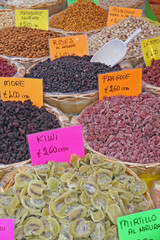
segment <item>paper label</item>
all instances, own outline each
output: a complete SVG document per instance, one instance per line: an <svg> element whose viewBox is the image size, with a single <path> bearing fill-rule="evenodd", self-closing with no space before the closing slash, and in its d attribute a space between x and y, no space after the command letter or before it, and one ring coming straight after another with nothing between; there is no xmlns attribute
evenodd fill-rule
<svg viewBox="0 0 160 240"><path fill-rule="evenodd" d="M118 227L119 239L120 240L127 240L125 239L134 240L160 240L160 209L153 209L155 210L151 210L139 213L129 215L117 218Z"/></svg>
<svg viewBox="0 0 160 240"><path fill-rule="evenodd" d="M99 83L99 100L102 100L104 96L115 96L121 94L127 96L137 96L141 93L142 85L142 68L137 68L139 69L133 69L115 72L112 72L98 75Z"/></svg>
<svg viewBox="0 0 160 240"><path fill-rule="evenodd" d="M62 162L69 162L71 154L75 154L81 157L85 155L83 142L82 129L81 125L77 126L70 127L57 129L38 133L29 135L27 136L29 145L30 153L32 161L32 165L36 165L45 164L49 161Z"/></svg>
<svg viewBox="0 0 160 240"><path fill-rule="evenodd" d="M86 35L77 35L75 36L74 36L58 38L49 39L50 52L51 58L52 61L57 58L59 58L63 56L77 55L80 56L88 55L87 37Z"/></svg>
<svg viewBox="0 0 160 240"><path fill-rule="evenodd" d="M141 18L142 14L142 10L140 9L124 8L120 7L110 6L109 9L107 25L107 27L109 27L118 23L120 20L128 18L131 14L131 16L137 16L135 17Z"/></svg>
<svg viewBox="0 0 160 240"><path fill-rule="evenodd" d="M24 27L35 28L44 30L48 30L48 10L15 10L16 22L16 27Z"/></svg>
<svg viewBox="0 0 160 240"><path fill-rule="evenodd" d="M0 239L3 240L14 240L14 219L0 219Z"/></svg>
<svg viewBox="0 0 160 240"><path fill-rule="evenodd" d="M0 85L1 99L4 101L20 101L24 102L26 100L30 99L33 103L35 105L38 107L42 107L43 105L43 83L42 79L21 78L20 78L0 77Z"/></svg>
<svg viewBox="0 0 160 240"><path fill-rule="evenodd" d="M78 1L76 0L68 0L68 6L69 6L74 3ZM91 0L97 5L98 5L98 0Z"/></svg>
<svg viewBox="0 0 160 240"><path fill-rule="evenodd" d="M159 60L160 58L160 36L158 37L157 37L145 40L140 42L141 44L141 46L143 54L144 59L146 66L150 66L152 61L152 59L157 60Z"/></svg>

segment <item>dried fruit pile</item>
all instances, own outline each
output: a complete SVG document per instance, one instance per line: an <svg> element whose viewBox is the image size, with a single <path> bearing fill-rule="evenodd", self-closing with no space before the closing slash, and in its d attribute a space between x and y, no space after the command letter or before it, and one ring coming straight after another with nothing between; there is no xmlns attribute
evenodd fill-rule
<svg viewBox="0 0 160 240"><path fill-rule="evenodd" d="M17 70L16 69L13 65L9 65L7 61L8 60L5 60L1 58L0 59L0 77L12 77L16 74Z"/></svg>
<svg viewBox="0 0 160 240"><path fill-rule="evenodd" d="M158 27L152 26L151 23L147 22L142 18L139 18L130 16L126 19L124 19L120 21L116 24L108 28L107 27L103 29L99 32L91 36L88 41L89 50L90 54L93 54L101 48L104 44L113 39L117 38L123 41L127 41L126 40L136 29L141 28L141 33L127 45L127 52L125 58L138 56L142 55L142 53L140 41L142 41L146 39L152 38L160 36L160 28Z"/></svg>
<svg viewBox="0 0 160 240"><path fill-rule="evenodd" d="M76 92L82 92L90 90L98 90L98 74L101 73L111 72L120 70L120 67L118 66L111 68L104 64L98 63L90 62L91 56L85 56L81 57L77 56L70 56L66 57L62 57L52 61L49 59L43 62L39 62L36 66L31 69L30 74L27 74L26 77L33 78L38 78L43 79L43 88L44 92L59 92L63 93Z"/></svg>
<svg viewBox="0 0 160 240"><path fill-rule="evenodd" d="M55 115L50 113L43 107L39 108L33 105L31 101L27 100L23 103L19 101L17 102L13 101L13 102L8 101L6 102L0 100L0 163L5 164L13 163L18 162L29 159L30 157L26 135L29 134L47 130L56 128L60 127L59 123Z"/></svg>
<svg viewBox="0 0 160 240"><path fill-rule="evenodd" d="M143 79L145 82L155 86L160 87L160 60L152 60L152 62L151 66L150 66L143 68Z"/></svg>
<svg viewBox="0 0 160 240"><path fill-rule="evenodd" d="M0 30L0 53L1 55L10 56L25 57L30 58L37 58L49 56L49 54L48 39L62 36L62 35L55 32L49 30L45 30L35 29L23 27L9 27L1 29Z"/></svg>
<svg viewBox="0 0 160 240"><path fill-rule="evenodd" d="M101 101L96 102L94 105L87 107L81 115L78 120L81 124L84 132L84 136L90 147L97 151L101 153L118 159L122 161L130 162L135 163L143 163L160 162L160 96L154 95L150 93L144 93L146 94L141 94L137 97L127 97L122 95L105 98Z"/></svg>
<svg viewBox="0 0 160 240"><path fill-rule="evenodd" d="M49 24L51 28L52 27L57 29L61 29L66 31L79 32L90 31L92 30L101 28L106 26L107 25L107 21L108 11L103 9L92 2L94 1L86 0L78 0L78 1L70 5L68 8L57 14L52 17Z"/></svg>
<svg viewBox="0 0 160 240"><path fill-rule="evenodd" d="M127 174L125 166L123 164L104 161L104 159L92 154L88 154L81 159L78 157L71 162L72 166L67 163L58 163L50 162L46 165L34 166L25 173L18 173L15 178L15 184L5 193L0 193L0 218L10 217L15 219L15 240L26 239L30 240L47 239L55 239L59 240L66 239L80 239L103 240L111 239L118 240L117 229L117 217L149 209L151 203L143 196L147 189L146 183L140 180L138 182L134 177Z"/></svg>

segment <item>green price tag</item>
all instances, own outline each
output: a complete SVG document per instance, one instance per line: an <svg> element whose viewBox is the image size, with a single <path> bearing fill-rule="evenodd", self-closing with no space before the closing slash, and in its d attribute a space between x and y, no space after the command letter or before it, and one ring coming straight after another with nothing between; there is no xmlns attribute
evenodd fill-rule
<svg viewBox="0 0 160 240"><path fill-rule="evenodd" d="M155 210L151 210L139 213L129 215L117 218L118 230L119 236L119 240L160 240L160 209L153 209Z"/></svg>
<svg viewBox="0 0 160 240"><path fill-rule="evenodd" d="M69 6L77 1L78 0L68 0L68 6ZM90 0L93 1L97 6L98 4L98 0Z"/></svg>
<svg viewBox="0 0 160 240"><path fill-rule="evenodd" d="M16 20L16 27L24 27L35 28L43 30L48 30L48 10L15 10Z"/></svg>
<svg viewBox="0 0 160 240"><path fill-rule="evenodd" d="M140 42L141 44L141 46L143 54L144 59L146 66L150 66L152 61L152 59L157 60L159 60L160 58L160 36L158 37L157 37L145 40Z"/></svg>

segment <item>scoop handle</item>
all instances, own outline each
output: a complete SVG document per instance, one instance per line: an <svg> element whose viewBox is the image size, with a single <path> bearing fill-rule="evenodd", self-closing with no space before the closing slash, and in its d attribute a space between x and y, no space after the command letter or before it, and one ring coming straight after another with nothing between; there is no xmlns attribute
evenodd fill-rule
<svg viewBox="0 0 160 240"><path fill-rule="evenodd" d="M126 45L130 43L141 31L141 28L137 29L133 34L131 34L125 42Z"/></svg>

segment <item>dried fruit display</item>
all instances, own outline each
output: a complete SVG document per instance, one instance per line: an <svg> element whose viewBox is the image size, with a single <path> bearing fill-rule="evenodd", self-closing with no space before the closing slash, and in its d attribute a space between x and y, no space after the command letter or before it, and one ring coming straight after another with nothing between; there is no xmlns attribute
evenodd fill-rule
<svg viewBox="0 0 160 240"><path fill-rule="evenodd" d="M60 163L48 162L48 164L31 167L26 173L21 172L15 175L15 184L5 193L0 193L0 218L11 217L15 219L15 240L28 239L48 239L52 240L55 239L60 240L64 239L69 240L76 239L107 240L118 240L117 229L117 217L135 212L143 211L150 208L151 202L143 195L147 189L146 183L140 180L136 180L134 176L130 175L126 172L126 168L123 164L115 162L108 162L94 154L88 154L80 159L78 156L71 159L71 166L67 163Z"/></svg>
<svg viewBox="0 0 160 240"><path fill-rule="evenodd" d="M17 70L16 68L8 63L7 60L0 58L0 77L12 77L16 74Z"/></svg>
<svg viewBox="0 0 160 240"><path fill-rule="evenodd" d="M10 56L22 57L31 58L39 58L49 56L49 52L48 39L50 38L54 38L62 36L62 35L55 32L49 30L45 30L35 29L23 27L8 27L0 29L0 53L1 55Z"/></svg>
<svg viewBox="0 0 160 240"><path fill-rule="evenodd" d="M147 22L142 18L139 18L130 16L126 19L124 19L120 21L116 24L108 28L106 27L99 32L94 34L89 38L88 42L89 50L90 54L93 54L101 48L104 44L113 39L117 38L123 41L127 41L126 40L136 29L141 28L141 32L132 42L127 45L127 52L125 58L135 57L139 57L142 53L140 41L144 41L143 40L160 36L160 28L158 27L152 26L151 23Z"/></svg>
<svg viewBox="0 0 160 240"><path fill-rule="evenodd" d="M94 30L99 29L106 26L107 22L108 11L96 5L93 1L85 0L78 0L78 1L72 4L66 9L59 13L53 16L50 20L49 26L54 28L59 29L66 31L77 32L82 32Z"/></svg>
<svg viewBox="0 0 160 240"><path fill-rule="evenodd" d="M0 164L6 164L18 162L30 159L30 155L26 135L29 134L38 132L52 129L61 127L55 115L50 113L43 107L39 108L33 105L31 101L27 100L23 103L20 101L17 102L3 101L0 100Z"/></svg>
<svg viewBox="0 0 160 240"><path fill-rule="evenodd" d="M130 97L119 95L120 96L105 97L102 101L98 101L85 109L78 119L82 126L85 140L87 141L90 147L99 152L103 154L120 160L126 162L145 164L146 163L153 163L160 162L160 96L149 93L144 93L146 94L141 94L137 97Z"/></svg>
<svg viewBox="0 0 160 240"><path fill-rule="evenodd" d="M150 66L143 68L143 79L145 82L155 86L160 87L160 60L152 60L152 62L151 66Z"/></svg>
<svg viewBox="0 0 160 240"><path fill-rule="evenodd" d="M38 78L43 79L43 88L44 92L61 92L59 93L83 92L93 90L98 90L98 74L103 73L117 71L121 69L118 65L112 68L102 63L98 63L90 62L91 56L86 55L82 57L76 56L72 56L62 57L52 61L48 58L46 61L40 62L33 67L30 72L26 77L33 78Z"/></svg>

